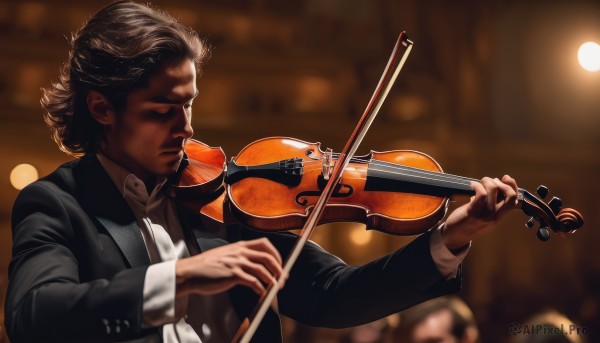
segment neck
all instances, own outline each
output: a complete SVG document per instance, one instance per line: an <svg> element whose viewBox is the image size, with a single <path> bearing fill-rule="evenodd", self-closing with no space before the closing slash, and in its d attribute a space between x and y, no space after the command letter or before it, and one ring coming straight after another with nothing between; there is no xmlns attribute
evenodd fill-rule
<svg viewBox="0 0 600 343"><path fill-rule="evenodd" d="M478 182L478 180L454 175L420 169L377 160L372 160L369 164L366 184L365 189L373 191L388 191L412 193L447 197L456 194L474 195L474 192L471 186L471 182Z"/></svg>
<svg viewBox="0 0 600 343"><path fill-rule="evenodd" d="M99 153L103 155L107 159L108 159L113 163L139 178L144 184L149 195L151 193L157 183L157 176L146 171L141 168L135 166L130 163L126 160L119 158L119 154L114 153L109 149L104 146L99 149Z"/></svg>

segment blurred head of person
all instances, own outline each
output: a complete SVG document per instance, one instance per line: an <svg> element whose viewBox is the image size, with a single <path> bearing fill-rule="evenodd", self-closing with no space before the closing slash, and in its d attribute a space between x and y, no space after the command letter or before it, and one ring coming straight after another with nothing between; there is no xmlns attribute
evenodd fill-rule
<svg viewBox="0 0 600 343"><path fill-rule="evenodd" d="M399 328L399 335L402 342L423 343L473 343L477 342L479 335L477 327L473 313L463 301L455 297L443 297L434 299L415 306L402 312Z"/></svg>

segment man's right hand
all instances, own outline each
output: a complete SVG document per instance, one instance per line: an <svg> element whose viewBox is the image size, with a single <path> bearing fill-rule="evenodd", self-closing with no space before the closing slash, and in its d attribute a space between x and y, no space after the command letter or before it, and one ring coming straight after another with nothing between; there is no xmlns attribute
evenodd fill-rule
<svg viewBox="0 0 600 343"><path fill-rule="evenodd" d="M248 241L241 241L212 249L194 256L178 260L176 264L176 283L177 295L185 295L193 293L200 294L214 294L224 292L237 285L243 285L251 288L260 296L265 290L265 285L275 283L283 273L281 256L272 244L266 237Z"/></svg>

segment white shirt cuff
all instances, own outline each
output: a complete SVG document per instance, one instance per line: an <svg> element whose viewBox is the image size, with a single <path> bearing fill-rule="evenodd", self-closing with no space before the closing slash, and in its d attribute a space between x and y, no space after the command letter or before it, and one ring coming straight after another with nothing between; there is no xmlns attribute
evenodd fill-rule
<svg viewBox="0 0 600 343"><path fill-rule="evenodd" d="M443 224L434 229L430 237L430 246L431 254L435 264L439 271L446 279L450 279L456 277L459 265L467 254L471 245L471 242L456 255L449 250L443 242L441 234L441 229Z"/></svg>
<svg viewBox="0 0 600 343"><path fill-rule="evenodd" d="M143 294L143 314L142 327L154 327L159 326L176 321L175 300L176 295L175 282L175 266L176 260L170 260L149 266L145 276Z"/></svg>

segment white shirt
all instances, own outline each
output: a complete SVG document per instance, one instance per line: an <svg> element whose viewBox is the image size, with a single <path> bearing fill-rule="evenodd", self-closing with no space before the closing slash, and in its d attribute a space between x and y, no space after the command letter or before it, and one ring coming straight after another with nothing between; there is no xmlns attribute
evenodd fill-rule
<svg viewBox="0 0 600 343"><path fill-rule="evenodd" d="M137 177L103 155L98 154L98 159L119 190L130 207L139 224L151 263L146 273L143 292L143 327L153 327L162 326L162 337L164 343L205 343L229 341L238 329L239 321L227 293L210 296L197 296L176 298L175 279L175 260L190 256L186 245L174 201L160 191L166 182L166 178L157 184L149 195L145 184ZM442 240L440 226L433 231L430 240L430 247L433 259L440 273L447 278L454 277L459 265L468 252L468 248L455 255L447 249ZM193 311L188 311L190 298L193 302Z"/></svg>

